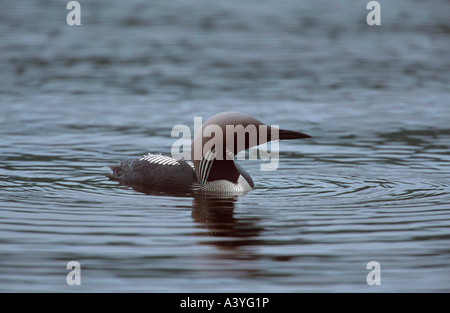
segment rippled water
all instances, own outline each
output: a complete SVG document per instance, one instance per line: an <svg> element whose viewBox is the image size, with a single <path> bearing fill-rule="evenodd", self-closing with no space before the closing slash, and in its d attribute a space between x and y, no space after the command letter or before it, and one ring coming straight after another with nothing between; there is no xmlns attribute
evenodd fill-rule
<svg viewBox="0 0 450 313"><path fill-rule="evenodd" d="M447 1L413 2L407 7L392 1L382 1L382 26L369 27L365 22L366 3L315 1L126 1L82 1L82 26L66 26L65 1L28 1L1 2L0 12L0 291L113 291L192 292L261 291L270 292L333 291L450 291L450 112L449 5ZM194 115L206 118L220 111L235 110L248 113L267 123L311 134L311 139L280 143L280 166L275 172L260 172L261 161L240 161L256 182L256 190L234 200L221 200L147 195L107 180L108 165L149 152L169 154L175 139L169 136L174 124L193 125ZM73 259L81 264L82 285L78 287L66 285L67 263ZM381 266L381 286L369 286L366 281L368 261L378 261Z"/></svg>

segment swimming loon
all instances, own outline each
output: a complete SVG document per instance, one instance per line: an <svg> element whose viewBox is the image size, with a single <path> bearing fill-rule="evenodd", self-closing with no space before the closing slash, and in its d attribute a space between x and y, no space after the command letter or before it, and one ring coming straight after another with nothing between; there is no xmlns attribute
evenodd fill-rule
<svg viewBox="0 0 450 313"><path fill-rule="evenodd" d="M224 112L216 115L207 120L195 134L191 146L191 157L192 161L180 160L167 156L150 153L139 158L126 160L117 165L111 166L112 172L108 177L121 183L147 193L152 192L168 194L174 193L179 194L205 193L218 194L242 194L254 188L254 183L250 175L232 159L241 151L274 140L310 138L310 136L303 133L271 127L246 114L235 112ZM210 139L214 132L214 140Z"/></svg>

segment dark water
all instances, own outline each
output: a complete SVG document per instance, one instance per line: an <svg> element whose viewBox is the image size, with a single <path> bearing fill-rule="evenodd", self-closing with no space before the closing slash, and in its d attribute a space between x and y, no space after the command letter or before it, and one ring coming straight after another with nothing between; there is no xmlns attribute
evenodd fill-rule
<svg viewBox="0 0 450 313"><path fill-rule="evenodd" d="M81 1L82 26L66 25L66 1L28 1L0 1L0 291L146 291L157 292L238 291L299 292L450 291L450 78L449 1L382 1L381 26L367 26L365 1ZM169 136L175 124L193 125L194 116L207 117L228 109L249 113L267 123L313 135L313 139L280 143L280 166L275 172L260 172L260 161L240 161L252 175L257 189L235 200L213 200L146 195L107 180L108 165L149 152L169 154L175 139ZM73 260L81 263L81 287L66 285L67 263ZM378 261L381 266L381 286L369 286L366 281L368 261Z"/></svg>

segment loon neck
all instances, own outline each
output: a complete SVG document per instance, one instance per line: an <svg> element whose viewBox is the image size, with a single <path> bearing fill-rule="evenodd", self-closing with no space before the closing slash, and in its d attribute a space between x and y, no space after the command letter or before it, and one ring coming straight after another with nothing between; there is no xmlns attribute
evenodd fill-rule
<svg viewBox="0 0 450 313"><path fill-rule="evenodd" d="M210 182L220 180L225 180L233 183L237 183L239 178L240 174L233 160L220 160L214 159L207 162L206 166L200 170L200 176L199 178L200 182L204 184ZM202 161L200 166L202 167Z"/></svg>
<svg viewBox="0 0 450 313"><path fill-rule="evenodd" d="M237 184L240 174L237 169L233 160L214 160L207 181L226 180Z"/></svg>

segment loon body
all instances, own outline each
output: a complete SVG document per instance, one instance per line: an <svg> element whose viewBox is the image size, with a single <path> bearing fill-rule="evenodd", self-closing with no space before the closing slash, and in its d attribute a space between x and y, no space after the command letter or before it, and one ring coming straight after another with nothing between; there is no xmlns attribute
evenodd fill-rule
<svg viewBox="0 0 450 313"><path fill-rule="evenodd" d="M245 193L254 188L254 183L250 175L237 163L233 159L239 152L272 140L285 139L298 139L311 137L308 135L298 132L273 128L248 115L235 112L224 112L214 116L205 122L195 135L191 147L191 156L193 161L180 160L167 156L150 153L139 158L126 160L115 166L111 166L112 172L108 177L123 184L148 193L160 192L167 194L183 194L204 193L234 195ZM222 137L214 144L208 148L207 141L212 136L206 136L211 126L216 137L218 132L222 131ZM230 135L227 126L239 126L243 126ZM238 139L240 135L245 138L240 146ZM252 141L252 135L258 139ZM235 140L230 142L232 135ZM201 154L197 153L200 148Z"/></svg>
<svg viewBox="0 0 450 313"><path fill-rule="evenodd" d="M127 186L139 187L144 190L151 191L171 193L191 193L196 191L236 193L250 191L254 186L253 181L249 174L239 165L235 163L236 167L240 174L237 181L221 180L210 181L205 184L201 184L197 178L193 162L182 159L178 160L168 156L149 153L139 158L126 160L115 166L110 166L113 172L107 176Z"/></svg>

